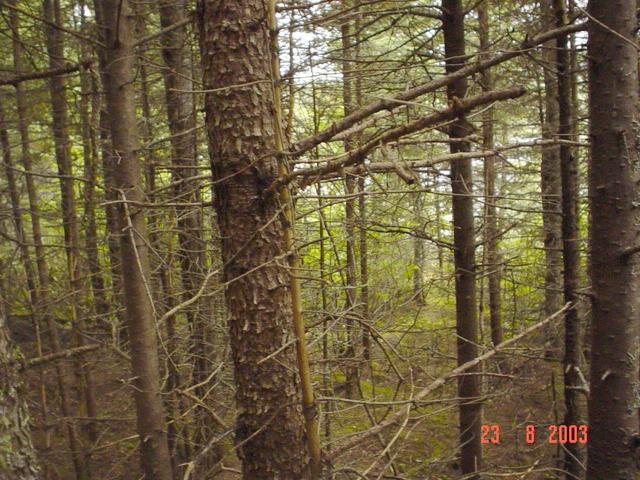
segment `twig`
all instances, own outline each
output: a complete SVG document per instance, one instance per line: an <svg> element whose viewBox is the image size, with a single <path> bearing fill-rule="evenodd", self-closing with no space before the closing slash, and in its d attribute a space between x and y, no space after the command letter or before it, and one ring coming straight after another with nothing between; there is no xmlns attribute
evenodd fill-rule
<svg viewBox="0 0 640 480"><path fill-rule="evenodd" d="M558 319L568 310L575 307L568 303L552 315L530 327L526 328L523 332L505 341L498 345L493 349L458 367L441 377L437 379L417 393L413 398L414 401L418 401L425 397L435 390L442 386L449 380L488 359L554 320ZM387 420L370 429L355 435L345 444L335 449L331 455L331 459L336 459L355 446L361 445L364 440L398 423L407 413L411 409L411 404L409 403Z"/></svg>

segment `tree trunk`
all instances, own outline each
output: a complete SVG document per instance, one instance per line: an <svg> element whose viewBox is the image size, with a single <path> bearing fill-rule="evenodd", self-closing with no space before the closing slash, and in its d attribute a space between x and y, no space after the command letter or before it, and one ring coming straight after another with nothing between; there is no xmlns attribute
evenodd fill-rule
<svg viewBox="0 0 640 480"><path fill-rule="evenodd" d="M36 452L33 446L29 424L30 416L26 396L26 392L22 385L21 376L18 369L20 354L16 347L12 345L9 336L3 305L0 304L0 412L2 420L0 424L0 480L41 480ZM0 298L0 302L4 302L4 299Z"/></svg>
<svg viewBox="0 0 640 480"><path fill-rule="evenodd" d="M478 329L476 303L475 264L475 238L472 187L472 165L470 159L451 161L451 172L453 217L456 306L457 358L459 366L477 357ZM478 478L474 473L481 469L482 455L480 430L482 406L479 402L480 392L480 382L477 374L480 369L476 367L458 379L458 394L459 398L461 469L463 474L471 474L471 478ZM464 11L461 0L443 0L443 28L445 45L446 69L447 73L455 72L465 64ZM471 125L461 116L449 126L449 135L452 140L466 138L471 132ZM447 86L447 97L453 105L465 96L467 89L466 79L462 78ZM455 141L450 143L450 152L454 153L471 150L467 141Z"/></svg>
<svg viewBox="0 0 640 480"><path fill-rule="evenodd" d="M15 87L19 130L21 145L21 164L26 172L25 179L27 190L33 240L35 251L38 280L38 312L45 321L51 346L54 353L61 351L61 346L57 326L53 317L48 311L49 297L49 274L46 261L40 219L39 197L32 173L31 141L29 133L28 111L27 100L22 84L18 83ZM10 11L10 19L12 30L14 67L16 71L25 71L22 55L24 48L20 35L19 18L15 11ZM80 478L82 471L82 459L80 455L76 430L72 423L68 422L66 428L72 460L75 470L76 478ZM60 397L61 411L63 416L68 417L71 413L70 400L64 380L64 370L59 362L55 364L55 374ZM45 466L44 474L48 472Z"/></svg>
<svg viewBox="0 0 640 480"><path fill-rule="evenodd" d="M486 263L483 267L488 270L490 323L492 344L495 346L503 342L503 332L501 314L501 291L500 287L501 275L501 268L498 250L498 242L496 180L496 165L497 157L493 156L485 157L484 170L485 192L484 191L485 209L484 244ZM478 5L480 48L482 52L488 52L491 47L489 32L489 1L485 0ZM482 123L483 141L483 149L488 152L494 149L493 107L489 107L483 113ZM484 70L481 75L481 84L483 92L490 92L493 88L493 79L490 70Z"/></svg>
<svg viewBox="0 0 640 480"><path fill-rule="evenodd" d="M173 477L168 447L164 408L160 390L160 378L154 312L149 284L150 278L148 239L143 210L126 202L139 202L143 200L143 194L139 159L135 109L135 94L132 81L134 75L133 64L135 58L132 14L127 0L106 0L95 4L98 24L104 25L103 38L106 49L101 59L101 67L104 71L106 99L111 127L113 150L112 162L119 161L113 173L114 188L122 201L116 211L118 224L122 230L120 237L121 266L123 275L123 287L135 389L134 394L137 416L137 428L140 439L142 468L146 478L156 480L169 480Z"/></svg>
<svg viewBox="0 0 640 480"><path fill-rule="evenodd" d="M197 175L196 135L193 96L192 68L186 26L162 35L162 54L167 68L163 70L168 125L171 136L172 174L176 202L196 204L199 200L199 182L191 178ZM206 272L205 252L199 206L177 206L176 212L182 285L184 301L194 296L204 281ZM190 349L192 366L192 383L197 386L193 392L206 404L208 386L204 383L210 370L210 355L207 348L205 319L210 306L203 298L184 309L191 330ZM185 0L163 0L158 3L162 28L180 23L186 19ZM198 405L194 407L195 421L195 442L201 448L205 446L209 438L215 434L206 410ZM221 453L219 449L212 449L207 461L201 461L198 468L208 472L218 461Z"/></svg>
<svg viewBox="0 0 640 480"><path fill-rule="evenodd" d="M638 134L638 91L637 84L638 50L629 40L636 38L636 0L590 0L588 10L596 21L590 22L588 46L591 155L589 169L590 227L590 252L592 291L592 344L589 409L590 429L589 435L587 476L588 480L635 479L637 469L633 436L638 430L637 386L640 326L638 316L640 294L637 271L637 254L630 254L629 248L638 246L638 203L639 163L637 142Z"/></svg>
<svg viewBox="0 0 640 480"><path fill-rule="evenodd" d="M413 300L415 301L416 305L420 307L425 305L424 289L425 245L425 240L419 235L414 235L412 239L414 252L413 259L414 268L413 275ZM415 216L419 222L423 214L424 202L423 195L420 191L415 194L414 204ZM422 224L417 227L422 231Z"/></svg>
<svg viewBox="0 0 640 480"><path fill-rule="evenodd" d="M271 76L272 43L266 22L256 20L270 17L266 0L244 0L233 2L202 0L201 5L201 42L204 88L209 91L205 96L206 122L215 188L217 212L221 236L232 352L235 370L238 415L236 437L243 466L243 478L247 480L282 478L308 479L304 427L298 377L289 367L296 364L294 348L288 347L278 352L277 357L262 361L293 338L290 275L287 269L288 247L284 232L289 226L282 214L280 196L264 192L278 176L277 133L274 92L272 86L262 80ZM243 85L230 90L224 87L238 84Z"/></svg>
<svg viewBox="0 0 640 480"><path fill-rule="evenodd" d="M25 272L29 294L29 304L31 320L33 325L36 343L36 352L39 356L43 356L40 328L41 315L39 313L39 304L38 287L35 273L28 246L28 241L23 227L22 212L18 186L16 181L4 111L3 102L0 97L0 144L9 193L13 223L22 265ZM40 384L38 390L43 424L48 423L48 413L45 378L43 372L40 372ZM50 448L50 433L45 432L45 447ZM0 337L4 332L4 328L0 327ZM43 474L46 479L47 472L46 465Z"/></svg>
<svg viewBox="0 0 640 480"><path fill-rule="evenodd" d="M60 177L61 207L63 221L64 241L71 292L70 298L71 306L71 320L73 327L76 346L84 346L87 330L83 314L79 307L83 288L80 272L79 235L71 157L65 82L63 76L54 76L49 79L52 119L52 130L54 138L55 156ZM49 67L53 69L62 67L65 63L61 33L54 25L62 25L60 0L43 0L43 12L46 17L52 19L53 24L47 26L46 30ZM95 394L96 390L91 371L78 358L75 363L76 378L80 401L88 418L95 418L97 414ZM81 478L90 478L90 449L85 449ZM94 443L97 439L96 425L91 421L87 426L90 441Z"/></svg>
<svg viewBox="0 0 640 480"><path fill-rule="evenodd" d="M563 304L562 251L562 192L560 150L559 145L546 145L542 147L541 172L541 182L543 229L545 258L544 303L543 317L546 318L561 308ZM542 57L544 62L544 98L545 112L542 127L542 135L545 140L554 140L559 129L559 105L557 76L555 72L557 57L556 52L557 40L549 40L544 46ZM561 347L560 337L554 325L549 325L545 330L545 353L548 358L559 358ZM544 26L549 29L555 27L555 18L552 0L542 0L542 16Z"/></svg>
<svg viewBox="0 0 640 480"><path fill-rule="evenodd" d="M99 260L98 245L98 231L95 210L95 189L97 178L98 146L98 136L97 132L99 123L100 99L98 92L99 85L95 73L82 68L81 73L81 89L80 106L81 128L83 147L84 169L83 197L85 236L85 247L87 262L91 280L92 308L97 315L101 328L108 321L109 307L105 294L105 284ZM88 51L84 57L88 57Z"/></svg>
<svg viewBox="0 0 640 480"><path fill-rule="evenodd" d="M356 245L355 229L356 201L355 195L356 189L356 178L352 175L347 174L344 181L346 198L345 203L346 270L346 300L345 304L347 345L344 354L344 358L346 362L345 394L346 398L353 398L358 390L359 374L356 364L356 352L355 325L352 318L355 314L357 288ZM350 19L346 19L341 25L342 59L341 65L342 75L343 108L345 117L352 112L355 106L354 101L354 85L352 69L354 69L353 54L352 24ZM353 138L347 138L344 142L345 153L351 151L354 145ZM349 8L350 4L349 0L342 0L343 9Z"/></svg>
<svg viewBox="0 0 640 480"><path fill-rule="evenodd" d="M359 194L358 199L359 237L360 265L360 298L362 317L363 322L370 324L369 288L368 284L369 280L368 269L367 221L365 176L358 177L358 190ZM368 328L362 328L363 357L366 361L370 360L371 350L371 334Z"/></svg>
<svg viewBox="0 0 640 480"><path fill-rule="evenodd" d="M577 389L581 384L580 376L582 339L581 324L577 309L580 265L579 253L578 200L578 170L577 161L568 143L561 143L560 150L562 193L562 230L563 252L564 301L575 306L564 314L565 339L564 343L565 351L563 362L564 370L564 398L566 411L564 421L565 425L579 425L582 421L582 395ZM559 112L558 139L566 142L572 139L571 76L568 49L568 39L566 35L558 38L557 57ZM564 466L568 480L581 478L583 473L584 452L578 443L566 443ZM554 0L554 5L557 27L563 27L566 23L565 0Z"/></svg>

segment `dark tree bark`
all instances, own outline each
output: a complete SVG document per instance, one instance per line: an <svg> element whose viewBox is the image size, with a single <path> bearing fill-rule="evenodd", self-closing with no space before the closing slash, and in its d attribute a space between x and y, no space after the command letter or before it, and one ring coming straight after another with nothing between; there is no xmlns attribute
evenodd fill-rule
<svg viewBox="0 0 640 480"><path fill-rule="evenodd" d="M638 225L640 221L638 206L639 161L638 154L638 50L631 40L635 38L637 25L635 0L590 0L588 10L596 21L590 22L588 46L591 155L589 169L590 227L590 270L592 286L592 343L589 410L590 427L588 449L587 479L592 480L635 479L637 468L632 437L638 430L637 391L640 326L638 315L640 294L638 282L638 258L627 249L639 245Z"/></svg>
<svg viewBox="0 0 640 480"><path fill-rule="evenodd" d="M491 335L492 344L495 346L503 342L503 332L501 314L501 268L498 247L498 228L496 184L496 170L497 156L487 156L484 161L484 172L485 190L484 194L485 208L484 244L486 263L485 267L488 271L488 284ZM491 47L489 32L489 1L485 0L478 5L480 48L483 52L487 52ZM493 108L489 107L484 111L482 120L483 150L490 151L494 149ZM493 89L493 77L490 70L483 70L481 77L481 86L483 91L488 92ZM484 298L479 301L484 302Z"/></svg>
<svg viewBox="0 0 640 480"><path fill-rule="evenodd" d="M133 84L134 41L133 18L128 0L106 0L95 4L98 24L103 26L103 43L107 46L101 58L101 67L104 71L106 100L110 122L113 154L109 161L117 163L117 168L113 168L113 186L122 202L118 204L116 212L118 225L122 230L120 236L120 247L123 287L135 389L134 396L136 407L138 433L140 438L142 468L146 478L156 480L171 480L172 470L168 447L164 409L160 389L160 372L158 358L154 311L150 289L150 274L147 230L143 211L130 203L143 201L143 194L139 159L135 109L135 94Z"/></svg>
<svg viewBox="0 0 640 480"><path fill-rule="evenodd" d="M475 238L472 187L472 166L470 158L451 162L451 173L453 218L456 306L457 358L459 366L477 357L478 331L475 276ZM458 378L458 395L460 399L460 456L462 474L470 474L472 478L479 478L474 473L481 469L482 458L481 437L480 433L482 405L479 401L480 393L479 375L473 375L480 369L476 367L467 374ZM448 74L463 67L465 62L464 10L461 0L443 0L443 27L445 46L446 68ZM447 86L447 97L453 105L465 96L467 89L467 82L464 77ZM467 137L471 132L471 127L464 117L460 117L449 126L449 137L455 140ZM450 144L451 153L470 151L470 146L467 141L455 141Z"/></svg>
<svg viewBox="0 0 640 480"><path fill-rule="evenodd" d="M281 478L308 479L304 429L298 376L289 367L296 364L295 351L291 346L277 353L277 357L262 361L292 339L292 299L287 268L288 247L284 233L287 228L279 196L264 192L279 175L278 169L275 104L271 75L272 43L267 22L255 20L269 18L269 6L265 0L244 0L233 2L202 0L201 5L201 42L204 88L211 91L205 95L206 122L215 187L216 205L221 237L231 342L235 371L238 416L236 437L243 466L243 478L250 480ZM230 90L224 87L239 84L243 85Z"/></svg>
<svg viewBox="0 0 640 480"><path fill-rule="evenodd" d="M544 302L543 318L547 317L560 309L563 303L562 219L562 192L560 152L560 145L544 145L542 149L541 172L541 181L543 229L545 261ZM544 44L542 57L544 69L544 117L542 125L542 135L545 140L554 140L559 129L559 111L558 88L556 69L557 55L556 56L557 40L553 39ZM560 337L554 324L545 328L545 347L547 357L559 358L561 347ZM553 0L542 0L542 24L550 30L556 24L553 4Z"/></svg>
<svg viewBox="0 0 640 480"><path fill-rule="evenodd" d="M557 41L557 58L559 110L558 139L564 141L560 146L561 179L562 185L562 226L564 301L576 306L566 312L564 320L565 334L564 345L565 351L563 359L565 416L564 421L565 425L579 425L582 421L582 400L578 388L581 384L579 372L581 367L582 329L577 307L578 297L580 260L579 253L578 202L578 164L570 146L566 143L572 136L571 77L567 36L560 36ZM579 478L583 475L584 452L578 443L567 443L565 447L564 469L568 480ZM557 27L566 25L566 13L565 0L553 0Z"/></svg>

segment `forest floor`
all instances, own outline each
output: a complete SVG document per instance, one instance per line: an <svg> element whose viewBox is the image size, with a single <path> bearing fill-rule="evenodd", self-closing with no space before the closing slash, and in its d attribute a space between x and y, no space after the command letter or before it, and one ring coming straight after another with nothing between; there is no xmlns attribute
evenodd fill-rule
<svg viewBox="0 0 640 480"><path fill-rule="evenodd" d="M482 423L499 426L501 443L484 445L486 478L540 479L552 478L559 465L560 446L548 443L547 425L559 423L562 417L562 376L559 362L543 360L543 350L523 344L509 353L509 366L497 359L488 362L483 369L493 374L484 377L485 406ZM383 478L448 480L461 478L455 456L457 437L456 382L450 380L445 387L433 393L428 403L411 411L416 420L407 424L395 440L389 455L380 455L382 448L379 438L373 438L340 458L335 467L336 480L363 478ZM93 371L100 419L97 423L98 445L91 454L92 479L137 480L140 476L134 408L131 392L129 366L126 360L109 349L101 349L98 354L89 354L82 360ZM377 372L372 382L366 370L362 373L361 388L366 398L381 401L408 398L412 390L417 391L455 366L450 332L443 328L441 333L423 342L423 332L404 339L402 355L409 361L397 367L405 380L398 390L398 377L389 367L383 368L386 361L380 350L374 351L373 362ZM41 412L32 407L35 427L34 439L52 479L68 480L74 478L64 426L69 422L75 422L81 438L86 440L86 419L82 415L66 418L59 414L59 403L53 367L43 369L29 369L27 377L27 385L34 404L38 398L39 387L44 380L50 407L49 418L45 423ZM370 406L366 411L362 406L334 401L330 406L331 436L338 439L371 427L373 418L378 423L398 407ZM239 462L233 453L224 462L227 471L215 478L223 480L238 479ZM528 423L538 426L534 444L525 443L525 427ZM63 361L67 385L73 385L74 361ZM219 413L232 426L234 411L227 409ZM387 443L397 434L397 427L385 432L383 440ZM32 356L32 345L21 345L27 356ZM342 374L334 372L334 386L338 386ZM82 411L74 400L71 411ZM355 472L368 472L367 477L358 477ZM390 334L388 340L392 343L398 337ZM77 392L70 389L71 398L77 398ZM229 390L225 403L233 396ZM383 466L394 465L385 469L382 477ZM398 476L392 475L394 467Z"/></svg>

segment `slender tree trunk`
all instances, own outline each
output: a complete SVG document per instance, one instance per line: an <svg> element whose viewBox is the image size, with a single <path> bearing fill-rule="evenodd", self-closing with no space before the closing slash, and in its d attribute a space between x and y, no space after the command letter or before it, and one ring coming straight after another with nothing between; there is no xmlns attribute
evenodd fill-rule
<svg viewBox="0 0 640 480"><path fill-rule="evenodd" d="M106 46L105 53L101 58L101 67L104 71L106 99L111 125L111 134L114 153L111 162L118 160L118 168L114 169L113 186L122 201L116 210L119 227L123 230L120 236L120 250L128 332L131 348L132 372L134 376L134 394L137 416L137 428L140 439L142 468L146 478L156 480L171 480L172 470L167 441L165 414L160 389L160 374L153 303L149 285L150 275L147 229L143 211L128 202L139 202L143 200L143 194L139 159L135 109L135 94L132 81L134 75L133 64L135 58L134 51L133 17L128 0L106 0L95 4L98 24L104 25L103 42Z"/></svg>
<svg viewBox="0 0 640 480"><path fill-rule="evenodd" d="M565 312L564 390L565 412L564 424L569 425L577 425L583 422L581 393L577 389L581 384L579 370L581 366L582 330L577 308L578 296L580 260L579 256L578 199L578 168L577 161L569 144L561 143L560 149L562 192L562 220L564 300L577 307ZM571 78L567 36L558 37L557 54L559 112L558 139L565 141L572 140ZM584 452L578 443L567 443L565 447L564 469L568 480L581 478L583 472ZM566 25L566 13L565 0L554 0L554 5L557 27Z"/></svg>
<svg viewBox="0 0 640 480"><path fill-rule="evenodd" d="M424 290L424 269L425 263L424 238L418 235L414 235L412 239L414 252L413 259L414 266L413 277L413 298L417 306L425 306ZM422 193L419 192L415 194L414 206L416 218L419 220L424 212L422 211L424 207L424 201Z"/></svg>
<svg viewBox="0 0 640 480"><path fill-rule="evenodd" d="M164 384L165 402L167 410L167 437L174 478L180 478L181 472L180 466L191 459L191 440L188 429L178 433L182 415L180 408L181 403L175 390L181 383L180 372L177 366L178 358L178 341L176 329L176 315L171 315L166 320L167 372ZM173 262L173 232L171 228L166 234L169 251L165 257L155 261L156 255L150 258L151 270L157 275L152 275L151 283L156 304L163 306L156 311L160 316L175 306L176 298L171 269ZM140 80L140 96L142 115L145 120L141 127L141 134L144 144L149 145L155 137L152 127L152 115L147 68L144 58L140 56L138 60L138 68ZM142 154L145 178L146 198L150 204L156 204L156 165L158 161L153 148L145 148ZM157 252L163 251L160 235L162 231L162 218L158 212L148 216L148 236L151 247ZM136 33L140 39L146 35L145 23L145 13L139 5L140 10L136 11Z"/></svg>
<svg viewBox="0 0 640 480"><path fill-rule="evenodd" d="M358 390L359 373L356 364L356 352L355 325L353 319L349 318L356 314L355 310L357 289L356 242L355 230L356 218L356 178L352 175L347 174L344 181L346 198L345 205L346 266L346 296L345 309L347 317L346 322L347 343L344 356L346 362L345 396L352 399ZM351 19L346 19L341 26L342 56L341 68L342 73L343 110L346 117L355 107L354 99L353 52L353 35ZM354 146L354 138L347 138L344 142L345 153L351 151ZM349 0L342 0L343 9L349 8L350 4Z"/></svg>
<svg viewBox="0 0 640 480"><path fill-rule="evenodd" d="M458 337L457 344L457 358L459 366L477 357L478 330L476 302L475 267L475 238L472 187L472 165L470 159L451 161L451 171L454 241L455 251L456 329ZM463 474L471 474L471 478L480 478L472 474L481 468L482 454L480 431L481 425L482 405L479 400L480 394L480 383L478 375L479 367L466 372L472 374L459 377L458 384L458 395L460 399L460 431L461 469ZM463 67L465 61L464 12L461 0L443 0L443 26L447 74ZM459 139L467 137L471 132L471 128L465 118L461 117L449 126L449 135L451 139ZM447 89L447 95L450 102L456 103L465 96L467 88L467 80L463 78L449 85ZM450 144L451 153L471 150L467 141L455 141Z"/></svg>
<svg viewBox="0 0 640 480"><path fill-rule="evenodd" d="M635 38L637 25L635 0L590 0L588 10L596 21L590 22L588 46L591 155L589 169L590 229L590 253L592 292L592 344L589 409L590 429L589 434L587 476L588 480L633 479L637 472L634 436L638 430L638 413L637 404L640 325L638 315L640 294L638 274L638 253L630 254L629 248L638 246L638 203L639 163L637 142L638 132L638 50L629 40Z"/></svg>
<svg viewBox="0 0 640 480"><path fill-rule="evenodd" d="M370 323L369 289L368 258L367 225L366 192L365 176L360 176L358 180L358 190L359 194L358 199L359 235L360 267L360 299L363 322ZM363 356L366 361L370 360L371 350L371 336L370 332L367 328L363 328L362 332Z"/></svg>
<svg viewBox="0 0 640 480"><path fill-rule="evenodd" d="M52 119L52 131L54 138L55 156L60 178L61 202L65 248L71 293L70 297L71 307L71 322L73 327L76 346L84 346L87 330L83 313L80 308L81 296L83 289L80 270L79 233L72 169L66 97L66 86L63 76L54 76L49 79ZM97 414L97 406L95 396L96 389L90 369L78 358L75 362L76 377L80 403L84 407L87 418L95 418ZM48 25L46 29L49 64L50 69L59 68L65 64L61 32L52 25ZM60 0L43 0L43 10L45 17L52 19L55 25L62 25ZM85 447L81 478L90 478L91 451ZM87 426L87 432L91 443L97 439L96 426L91 421Z"/></svg>
<svg viewBox="0 0 640 480"><path fill-rule="evenodd" d="M100 152L105 190L105 211L109 265L111 282L111 299L113 304L112 308L115 312L112 327L112 336L113 343L122 345L126 340L127 334L125 321L123 313L123 302L122 271L120 261L120 254L119 239L121 230L118 224L117 211L117 206L114 202L118 199L116 191L112 188L114 184L115 165L111 162L112 152L109 115L107 111L106 105L102 105L99 113L100 147ZM104 82L101 83L104 89Z"/></svg>
<svg viewBox="0 0 640 480"><path fill-rule="evenodd" d="M562 250L562 192L560 150L560 145L546 145L542 147L541 178L543 229L545 258L544 305L543 318L547 317L560 309L563 305ZM552 40L544 44L542 57L544 64L544 98L545 112L542 127L542 135L545 140L554 140L559 129L559 114L558 81L556 70L557 54L556 56L557 40ZM545 328L545 341L546 357L559 358L562 347L560 337L553 324ZM552 0L543 0L542 5L543 24L549 29L555 27L555 18Z"/></svg>
<svg viewBox="0 0 640 480"><path fill-rule="evenodd" d="M484 267L489 271L488 275L490 322L492 344L495 346L503 342L503 332L501 314L501 291L500 287L501 269L498 248L498 242L496 180L496 165L497 157L490 156L485 158L484 169L485 193L485 211L484 244L486 263ZM491 46L489 28L489 10L490 2L486 0L478 5L480 48L484 52L488 52ZM483 150L488 151L494 150L493 108L487 108L483 113L482 125L483 139ZM484 70L481 75L481 85L484 92L490 92L493 88L493 79L490 70Z"/></svg>
<svg viewBox="0 0 640 480"><path fill-rule="evenodd" d="M83 314L79 307L83 288L80 271L79 234L74 187L68 126L68 115L65 95L66 87L62 76L53 76L49 81L52 111L52 130L54 137L55 155L60 177L61 205L69 281L72 292L70 297L71 305L71 317L76 345L84 346L87 330ZM97 408L95 395L96 390L91 370L78 359L76 363L76 372L81 402L86 410L86 417L96 418ZM50 69L58 68L64 65L64 58L62 38L58 29L49 24L46 29L47 37L47 47ZM59 0L43 0L43 8L45 16L52 19L56 25L61 25L61 9ZM90 450L86 449L84 453L85 457L83 477L90 478ZM96 426L91 421L87 427L89 438L93 443L97 439Z"/></svg>
<svg viewBox="0 0 640 480"><path fill-rule="evenodd" d="M243 467L243 479L250 480L281 478L309 479L307 453L298 377L289 368L295 364L295 351L292 347L281 349L275 358L264 359L286 344L292 336L292 285L286 265L289 247L284 231L291 227L280 210L289 208L278 195L264 192L279 175L278 157L272 153L278 151L278 134L282 126L276 124L276 100L273 86L261 81L276 74L271 71L272 41L267 23L256 19L270 18L270 7L265 0L244 0L233 2L202 0L201 5L201 42L204 88L209 91L205 96L206 121L215 187L217 211L221 237L231 342L237 388L236 399L239 412L236 435ZM220 88L239 83L246 85L229 90Z"/></svg>
<svg viewBox="0 0 640 480"><path fill-rule="evenodd" d="M32 172L31 142L29 131L27 99L22 84L18 83L15 87L19 130L21 145L21 163L25 171L30 172L25 175L31 221L31 227L35 251L38 280L38 309L39 313L45 321L51 346L54 353L61 351L61 346L57 326L53 317L48 311L49 297L49 276L42 237L38 193ZM16 71L25 71L22 55L24 49L20 34L19 18L15 11L10 11L10 19L12 30L14 67ZM76 478L80 479L82 472L82 462L77 434L74 424L68 421L66 429L72 461L75 470ZM64 379L65 375L61 364L57 362L55 366L55 375L60 396L61 411L63 416L67 417L71 415L70 400ZM48 472L45 466L44 474Z"/></svg>
<svg viewBox="0 0 640 480"><path fill-rule="evenodd" d="M85 248L89 272L92 297L92 308L98 316L99 324L103 325L108 320L109 306L105 294L105 284L99 260L98 247L98 231L95 210L95 189L97 178L98 144L97 136L98 120L100 109L100 96L95 93L98 88L96 74L82 68L81 73L81 90L80 107L81 129L83 144L84 171L83 196L85 236Z"/></svg>
<svg viewBox="0 0 640 480"><path fill-rule="evenodd" d="M185 27L171 31L162 37L162 54L167 68L163 70L168 124L171 135L172 175L176 202L193 204L199 201L199 182L191 178L197 175L196 134L195 123L191 58L188 49L188 37ZM180 252L180 264L183 289L183 300L187 300L196 294L205 278L205 252L199 206L177 206L176 211ZM190 352L192 356L192 383L197 386L194 392L206 405L208 387L205 383L210 363L207 346L205 318L210 306L202 298L184 310L191 329ZM186 17L185 1L163 0L158 3L162 28L182 22ZM200 406L195 406L195 443L203 448L214 432L211 428L212 422L206 410ZM207 461L200 461L199 468L207 472L219 461L220 449L212 449Z"/></svg>

